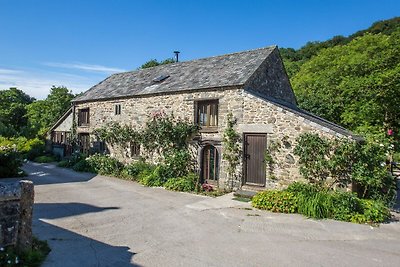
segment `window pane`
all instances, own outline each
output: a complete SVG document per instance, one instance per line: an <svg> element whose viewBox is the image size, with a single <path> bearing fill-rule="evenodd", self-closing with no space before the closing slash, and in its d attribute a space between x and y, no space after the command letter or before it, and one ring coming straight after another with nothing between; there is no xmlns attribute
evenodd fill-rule
<svg viewBox="0 0 400 267"><path fill-rule="evenodd" d="M218 102L216 101L201 101L197 103L197 119L196 117L197 123L201 126L207 126L205 127L213 126L217 126L218 124Z"/></svg>

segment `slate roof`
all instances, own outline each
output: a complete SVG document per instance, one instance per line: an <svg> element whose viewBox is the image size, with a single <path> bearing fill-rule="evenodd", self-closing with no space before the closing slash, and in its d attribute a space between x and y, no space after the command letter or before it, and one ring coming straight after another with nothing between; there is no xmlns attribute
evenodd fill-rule
<svg viewBox="0 0 400 267"><path fill-rule="evenodd" d="M157 66L150 68L127 72L112 75L91 88L82 95L74 99L73 102L77 102L143 95L150 94L165 93L212 88L236 86L240 86L244 84L276 47L276 45L264 48L212 57ZM161 76L170 76L160 82L152 81Z"/></svg>

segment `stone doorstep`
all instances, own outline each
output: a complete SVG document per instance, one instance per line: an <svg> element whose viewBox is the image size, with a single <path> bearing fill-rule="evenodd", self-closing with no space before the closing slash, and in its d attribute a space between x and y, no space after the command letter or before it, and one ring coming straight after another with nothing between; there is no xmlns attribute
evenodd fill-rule
<svg viewBox="0 0 400 267"><path fill-rule="evenodd" d="M236 197L239 197L252 199L252 198L257 192L258 191L253 191L241 189L240 189L235 192L232 194Z"/></svg>

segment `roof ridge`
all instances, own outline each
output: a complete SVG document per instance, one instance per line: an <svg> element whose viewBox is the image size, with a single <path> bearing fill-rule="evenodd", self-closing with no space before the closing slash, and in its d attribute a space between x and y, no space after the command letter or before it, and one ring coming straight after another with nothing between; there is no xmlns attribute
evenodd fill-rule
<svg viewBox="0 0 400 267"><path fill-rule="evenodd" d="M258 51L259 50L274 49L278 47L277 45L269 45L271 46L261 47L263 48L250 49L242 51L234 52L220 55L198 58L185 61L173 62L174 63L163 64L151 67L145 68L141 68L134 70L123 72L115 73L110 76L115 75L129 73L139 72L148 70L152 69L161 68L167 66L172 66L177 65L194 62L197 61L211 59L213 58L224 57L239 54L241 54Z"/></svg>

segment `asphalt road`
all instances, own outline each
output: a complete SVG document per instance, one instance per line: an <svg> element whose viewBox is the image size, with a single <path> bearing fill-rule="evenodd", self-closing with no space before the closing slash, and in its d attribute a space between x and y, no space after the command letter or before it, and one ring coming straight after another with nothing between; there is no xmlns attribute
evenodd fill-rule
<svg viewBox="0 0 400 267"><path fill-rule="evenodd" d="M28 163L23 167L35 184L34 234L40 238L48 241L52 250L43 266L228 266L400 266L400 222L393 222L376 227L327 220L317 221L297 215L277 214L250 209L249 204L232 200L230 195L215 199L191 194L167 191L161 188L148 188L135 183L107 177L78 173L49 164Z"/></svg>

